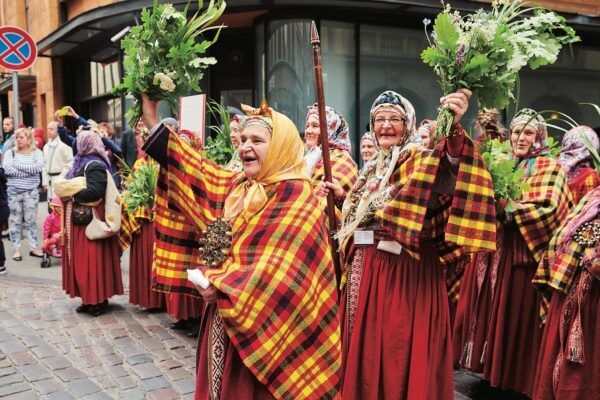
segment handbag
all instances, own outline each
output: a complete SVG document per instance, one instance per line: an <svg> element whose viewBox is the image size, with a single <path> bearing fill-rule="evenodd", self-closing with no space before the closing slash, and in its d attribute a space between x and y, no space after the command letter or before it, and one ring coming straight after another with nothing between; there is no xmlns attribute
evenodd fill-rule
<svg viewBox="0 0 600 400"><path fill-rule="evenodd" d="M92 221L93 217L92 207L86 205L80 204L74 204L72 208L72 220L73 224L79 226L84 225L88 225Z"/></svg>
<svg viewBox="0 0 600 400"><path fill-rule="evenodd" d="M104 201L105 211L105 216L104 221L100 219L95 209L92 209L92 218L86 229L86 237L90 240L101 240L115 235L119 232L121 225L121 211L122 203L121 198L110 171L107 170L107 183Z"/></svg>

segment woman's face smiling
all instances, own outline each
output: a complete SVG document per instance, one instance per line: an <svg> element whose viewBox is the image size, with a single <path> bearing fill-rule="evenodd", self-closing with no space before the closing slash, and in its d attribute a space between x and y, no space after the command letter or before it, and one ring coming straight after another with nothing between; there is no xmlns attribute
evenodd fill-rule
<svg viewBox="0 0 600 400"><path fill-rule="evenodd" d="M256 125L248 125L242 132L240 139L241 142L237 150L239 158L242 162L244 172L247 178L255 179L260 171L266 159L271 140L271 134L267 128Z"/></svg>

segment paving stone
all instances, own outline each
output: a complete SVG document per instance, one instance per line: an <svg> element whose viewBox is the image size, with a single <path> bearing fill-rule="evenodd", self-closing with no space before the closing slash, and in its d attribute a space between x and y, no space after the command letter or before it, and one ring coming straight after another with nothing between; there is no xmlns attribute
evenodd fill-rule
<svg viewBox="0 0 600 400"><path fill-rule="evenodd" d="M114 365L116 366L111 366L106 368L109 373L115 378L124 377L124 376L128 376L129 374L124 368L122 365Z"/></svg>
<svg viewBox="0 0 600 400"><path fill-rule="evenodd" d="M67 382L85 377L86 375L84 372L76 368L72 367L70 367L63 369L54 371L54 374L58 376L62 381Z"/></svg>
<svg viewBox="0 0 600 400"><path fill-rule="evenodd" d="M117 383L122 390L127 389L134 388L139 386L137 380L130 376L122 376L124 377L119 377L115 379Z"/></svg>
<svg viewBox="0 0 600 400"><path fill-rule="evenodd" d="M153 351L154 350L160 350L164 349L164 346L161 340L154 338L145 338L141 340L140 341L140 345L141 345L147 350Z"/></svg>
<svg viewBox="0 0 600 400"><path fill-rule="evenodd" d="M7 354L12 354L25 351L28 349L19 341L17 341L13 339L13 340L6 341L0 343L0 352Z"/></svg>
<svg viewBox="0 0 600 400"><path fill-rule="evenodd" d="M84 335L79 335L77 336L72 336L72 342L74 347L76 348L80 348L86 346L90 346L91 342L88 336Z"/></svg>
<svg viewBox="0 0 600 400"><path fill-rule="evenodd" d="M103 364L108 366L119 365L123 364L123 360L119 355L113 354L102 356Z"/></svg>
<svg viewBox="0 0 600 400"><path fill-rule="evenodd" d="M44 341L37 335L26 335L22 337L21 338L21 339L27 347L32 347L39 346L44 344Z"/></svg>
<svg viewBox="0 0 600 400"><path fill-rule="evenodd" d="M17 366L37 363L38 361L34 356L27 352L17 352L15 353L9 353L9 356L13 364Z"/></svg>
<svg viewBox="0 0 600 400"><path fill-rule="evenodd" d="M182 348L178 348L173 350L173 355L174 353L175 358L180 360L185 358L194 356L195 358L195 352L193 353L188 349L183 347Z"/></svg>
<svg viewBox="0 0 600 400"><path fill-rule="evenodd" d="M52 375L50 373L46 368L39 364L29 364L31 365L26 365L18 367L22 375L30 382L34 382L40 380L51 378Z"/></svg>
<svg viewBox="0 0 600 400"><path fill-rule="evenodd" d="M0 387L11 384L21 382L23 382L24 378L21 374L17 373L7 375L0 377Z"/></svg>
<svg viewBox="0 0 600 400"><path fill-rule="evenodd" d="M127 345L129 346L120 347L116 350L120 353L126 358L133 356L145 354L145 350L142 348L136 345Z"/></svg>
<svg viewBox="0 0 600 400"><path fill-rule="evenodd" d="M102 389L98 385L88 378L84 378L80 379L74 380L66 384L68 388L75 396L80 397L100 391Z"/></svg>
<svg viewBox="0 0 600 400"><path fill-rule="evenodd" d="M114 400L114 398L110 396L105 392L101 392L103 391L88 395L87 395L82 398L84 400Z"/></svg>
<svg viewBox="0 0 600 400"><path fill-rule="evenodd" d="M102 375L100 375L95 378L103 389L108 389L115 388L118 386L115 380L109 375L105 373Z"/></svg>
<svg viewBox="0 0 600 400"><path fill-rule="evenodd" d="M39 393L43 395L53 393L61 390L65 388L63 383L59 379L53 378L49 378L51 379L42 380L34 382L34 386Z"/></svg>
<svg viewBox="0 0 600 400"><path fill-rule="evenodd" d="M66 390L62 390L41 397L42 400L67 400L76 399L71 393Z"/></svg>
<svg viewBox="0 0 600 400"><path fill-rule="evenodd" d="M46 322L43 320L31 320L33 321L28 321L29 326L35 330L40 330L45 328L46 326Z"/></svg>
<svg viewBox="0 0 600 400"><path fill-rule="evenodd" d="M152 356L155 362L161 362L167 360L172 359L172 356L170 352L166 350L160 350L152 352Z"/></svg>
<svg viewBox="0 0 600 400"><path fill-rule="evenodd" d="M123 396L125 400L143 400L147 397L146 396L145 392L141 389L137 388L134 388L126 390L123 392Z"/></svg>
<svg viewBox="0 0 600 400"><path fill-rule="evenodd" d="M144 354L140 354L142 355L137 355L129 357L126 360L127 364L132 365L136 365L138 364L152 362L153 360L151 356Z"/></svg>
<svg viewBox="0 0 600 400"><path fill-rule="evenodd" d="M0 397L8 396L23 392L30 391L30 387L28 384L20 382L2 386L0 386Z"/></svg>
<svg viewBox="0 0 600 400"><path fill-rule="evenodd" d="M17 372L15 368L11 366L7 367L0 368L0 377L2 377L15 374Z"/></svg>
<svg viewBox="0 0 600 400"><path fill-rule="evenodd" d="M61 355L57 355L57 356L45 358L43 361L48 367L51 371L67 368L73 365L72 364L66 357Z"/></svg>
<svg viewBox="0 0 600 400"><path fill-rule="evenodd" d="M152 391L154 390L166 388L171 386L169 382L163 376L160 376L156 377L142 380L141 383L142 387L147 391Z"/></svg>
<svg viewBox="0 0 600 400"><path fill-rule="evenodd" d="M178 393L183 394L193 393L195 391L196 379L194 378L189 378L185 379L182 379L174 382L173 386Z"/></svg>
<svg viewBox="0 0 600 400"><path fill-rule="evenodd" d="M132 366L132 371L141 379L153 378L162 375L161 371L151 362L147 363L139 364Z"/></svg>
<svg viewBox="0 0 600 400"><path fill-rule="evenodd" d="M19 393L13 394L7 397L7 399L12 400L28 400L37 399L36 393L32 390L28 390L28 391L21 392Z"/></svg>
<svg viewBox="0 0 600 400"><path fill-rule="evenodd" d="M148 393L148 394L147 398L151 400L168 400L179 399L179 394L172 388L165 388L163 389L155 390Z"/></svg>
<svg viewBox="0 0 600 400"><path fill-rule="evenodd" d="M178 368L170 369L165 372L165 375L171 380L178 380L186 378L187 378L194 375L189 372L186 368L180 367Z"/></svg>
<svg viewBox="0 0 600 400"><path fill-rule="evenodd" d="M55 356L59 354L55 350L52 346L45 344L43 345L37 346L30 349L36 354L38 358L42 359Z"/></svg>

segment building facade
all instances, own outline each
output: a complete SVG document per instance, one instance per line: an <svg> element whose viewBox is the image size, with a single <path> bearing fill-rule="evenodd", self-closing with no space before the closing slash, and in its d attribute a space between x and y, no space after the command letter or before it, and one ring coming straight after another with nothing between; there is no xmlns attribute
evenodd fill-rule
<svg viewBox="0 0 600 400"><path fill-rule="evenodd" d="M421 20L434 17L442 8L438 0L230 0L223 21L228 27L211 51L219 63L206 74L204 91L212 98L228 104L258 103L264 96L274 108L287 113L302 131L307 106L313 104L315 99L310 38L310 21L316 20L321 34L326 102L339 110L349 122L354 142L358 140L368 122L368 112L375 97L385 89L397 90L414 103L418 119L434 117L441 93L432 70L422 63L419 56L427 44ZM22 119L27 125L43 126L52 119L54 110L66 104L72 105L83 115L93 119L112 122L119 130L124 128L123 116L131 100L112 96L109 91L121 80L121 50L110 39L127 27L138 23L141 9L152 6L153 0L0 0L0 25L17 25L29 31L37 41L40 58L32 69L23 72L20 86ZM581 43L563 51L557 64L533 72L528 70L521 75L520 105L542 110L553 109L567 113L578 121L594 126L600 125L600 120L591 108L581 107L581 102L600 103L600 12L600 0L560 0L540 3L562 13L583 39ZM12 114L9 79L0 83L0 106L2 115ZM450 0L452 7L467 12L488 6L489 1ZM181 9L187 0L171 0ZM472 120L477 110L473 106L467 118Z"/></svg>

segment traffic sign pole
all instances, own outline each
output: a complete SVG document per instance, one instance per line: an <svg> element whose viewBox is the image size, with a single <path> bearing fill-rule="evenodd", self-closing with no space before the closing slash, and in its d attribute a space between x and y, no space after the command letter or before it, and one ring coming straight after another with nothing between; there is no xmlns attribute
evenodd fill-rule
<svg viewBox="0 0 600 400"><path fill-rule="evenodd" d="M12 71L12 76L13 100L13 113L14 132L19 126L19 101L18 80L18 76L17 72Z"/></svg>

